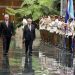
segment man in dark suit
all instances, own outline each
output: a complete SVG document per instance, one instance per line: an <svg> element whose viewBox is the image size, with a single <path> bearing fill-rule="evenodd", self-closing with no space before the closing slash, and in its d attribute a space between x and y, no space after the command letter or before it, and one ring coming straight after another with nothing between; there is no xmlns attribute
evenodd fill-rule
<svg viewBox="0 0 75 75"><path fill-rule="evenodd" d="M12 35L14 35L14 29L13 22L12 24L9 20L9 15L7 14L5 14L4 17L5 20L1 23L0 28L0 35L2 36L3 42L3 54L6 55L8 54L10 43Z"/></svg>
<svg viewBox="0 0 75 75"><path fill-rule="evenodd" d="M25 41L25 47L26 49L25 54L26 52L26 55L29 50L29 55L32 56L32 48L33 42L35 38L35 27L32 23L32 20L30 18L27 20L28 24L24 27L23 37L24 43Z"/></svg>

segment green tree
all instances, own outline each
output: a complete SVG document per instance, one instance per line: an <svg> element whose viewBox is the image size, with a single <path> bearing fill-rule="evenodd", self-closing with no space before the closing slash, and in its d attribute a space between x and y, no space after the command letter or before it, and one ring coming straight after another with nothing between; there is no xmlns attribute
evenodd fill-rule
<svg viewBox="0 0 75 75"><path fill-rule="evenodd" d="M59 14L59 11L57 9L57 5L60 0L23 0L23 1L20 8L15 10L11 8L7 8L7 13L15 15L19 18L21 18L25 16L31 16L33 20L33 21L38 20L41 16L46 15L52 15L57 14L55 15Z"/></svg>

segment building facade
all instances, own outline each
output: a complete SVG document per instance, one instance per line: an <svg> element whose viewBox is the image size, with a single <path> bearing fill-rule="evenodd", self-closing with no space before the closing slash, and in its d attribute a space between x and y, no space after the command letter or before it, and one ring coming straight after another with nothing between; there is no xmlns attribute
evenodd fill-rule
<svg viewBox="0 0 75 75"><path fill-rule="evenodd" d="M22 2L22 0L0 0L0 21L3 20L3 17L6 12L6 7L10 7L15 9L19 8ZM10 18L12 20L15 18L11 15Z"/></svg>

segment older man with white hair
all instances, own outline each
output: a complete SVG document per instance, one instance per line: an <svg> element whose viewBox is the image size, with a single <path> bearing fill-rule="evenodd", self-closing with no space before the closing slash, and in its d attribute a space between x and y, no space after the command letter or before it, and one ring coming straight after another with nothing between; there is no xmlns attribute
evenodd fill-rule
<svg viewBox="0 0 75 75"><path fill-rule="evenodd" d="M8 55L9 48L10 44L11 38L14 34L14 28L13 23L9 21L10 19L9 20L9 15L7 14L4 15L4 20L1 24L0 28L0 32L2 36L3 40L3 53L4 55Z"/></svg>

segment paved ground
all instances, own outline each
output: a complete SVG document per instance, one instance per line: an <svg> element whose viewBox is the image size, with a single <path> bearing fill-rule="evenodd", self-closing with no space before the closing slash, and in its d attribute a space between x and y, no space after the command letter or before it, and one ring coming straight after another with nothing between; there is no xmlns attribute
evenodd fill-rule
<svg viewBox="0 0 75 75"><path fill-rule="evenodd" d="M64 56L62 53L63 50L53 46L49 44L47 44L41 41L40 36L40 34L38 30L36 30L36 34L37 34L35 42L34 40L33 49L33 55L31 56L26 55L28 56L26 56L24 52L26 51L24 49L20 49L18 46L17 48L15 43L17 42L14 40L12 40L10 48L9 55L7 56L3 56L2 53L2 48L0 51L0 55L1 53L0 58L0 75L75 75L73 74L74 72L74 68L72 67L67 67L70 66L70 61L68 60L72 59L70 57L72 56L68 55L65 54ZM65 57L68 56L68 58ZM65 59L62 59L63 58Z"/></svg>

